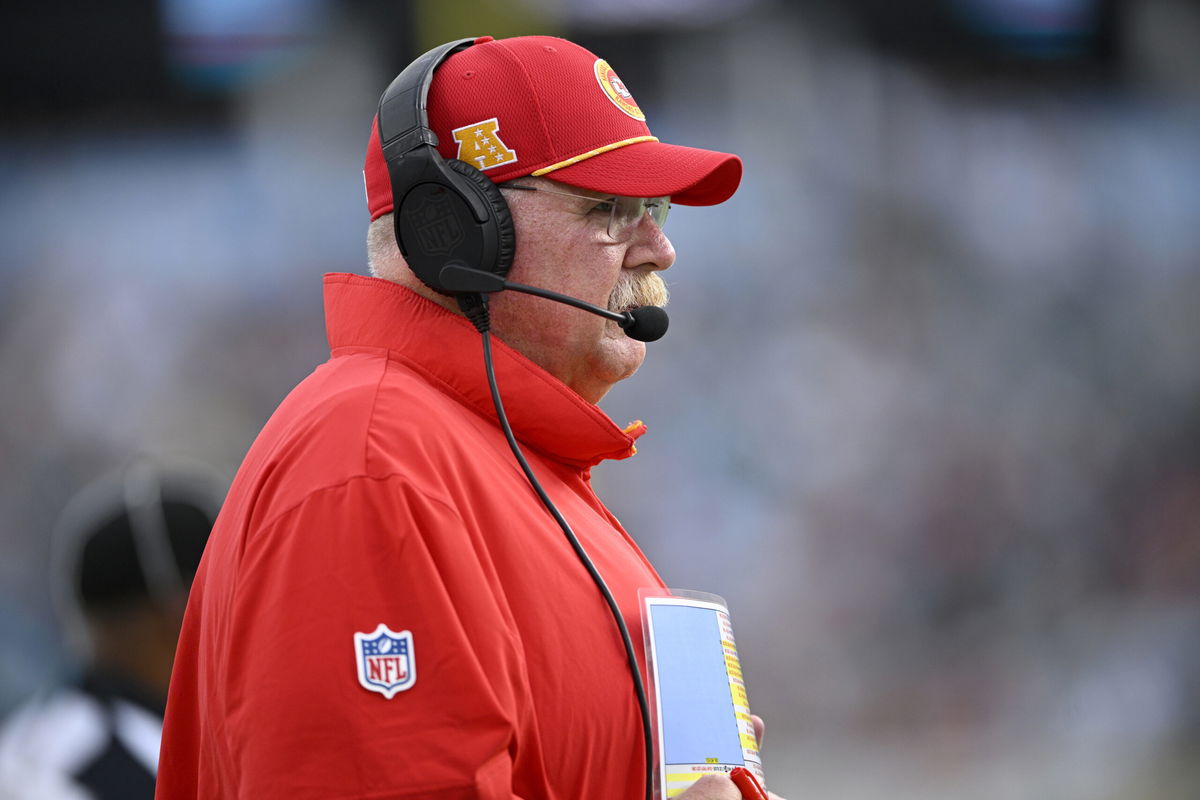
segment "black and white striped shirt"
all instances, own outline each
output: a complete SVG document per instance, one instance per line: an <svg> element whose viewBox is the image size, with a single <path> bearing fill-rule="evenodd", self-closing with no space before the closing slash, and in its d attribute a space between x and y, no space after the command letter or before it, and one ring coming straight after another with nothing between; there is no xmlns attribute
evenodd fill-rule
<svg viewBox="0 0 1200 800"><path fill-rule="evenodd" d="M0 800L153 800L163 719L163 704L145 691L116 675L93 671L77 685L60 687L30 700L8 717L0 729Z"/></svg>

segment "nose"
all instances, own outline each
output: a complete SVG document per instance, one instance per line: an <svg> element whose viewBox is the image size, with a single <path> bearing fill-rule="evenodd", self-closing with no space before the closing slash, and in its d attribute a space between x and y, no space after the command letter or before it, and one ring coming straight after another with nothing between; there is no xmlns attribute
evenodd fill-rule
<svg viewBox="0 0 1200 800"><path fill-rule="evenodd" d="M662 228L658 226L647 211L643 216L636 227L626 252L624 267L629 268L647 268L653 270L665 270L674 263L676 256L675 250Z"/></svg>

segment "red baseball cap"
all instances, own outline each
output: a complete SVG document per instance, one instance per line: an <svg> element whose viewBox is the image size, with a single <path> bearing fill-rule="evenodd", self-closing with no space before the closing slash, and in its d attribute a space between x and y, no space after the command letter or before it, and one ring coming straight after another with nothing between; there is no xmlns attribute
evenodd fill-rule
<svg viewBox="0 0 1200 800"><path fill-rule="evenodd" d="M529 36L497 40L486 35L445 61L435 72L427 103L430 125L438 138L440 155L477 165L495 184L525 176L541 176L597 192L636 197L671 196L672 202L687 205L713 205L727 200L739 186L743 165L736 155L663 143L652 135L635 100L607 62L572 42L548 36ZM391 185L380 142L377 123L373 122L364 165L364 176L371 219L393 210Z"/></svg>

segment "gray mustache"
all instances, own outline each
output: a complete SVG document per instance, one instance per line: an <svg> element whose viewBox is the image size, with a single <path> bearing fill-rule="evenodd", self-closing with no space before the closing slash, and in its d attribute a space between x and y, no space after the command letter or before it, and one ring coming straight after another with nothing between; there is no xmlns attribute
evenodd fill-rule
<svg viewBox="0 0 1200 800"><path fill-rule="evenodd" d="M632 274L627 272L622 274L610 295L608 306L608 310L621 312L631 308L650 305L665 306L669 299L669 292L665 282L656 271Z"/></svg>

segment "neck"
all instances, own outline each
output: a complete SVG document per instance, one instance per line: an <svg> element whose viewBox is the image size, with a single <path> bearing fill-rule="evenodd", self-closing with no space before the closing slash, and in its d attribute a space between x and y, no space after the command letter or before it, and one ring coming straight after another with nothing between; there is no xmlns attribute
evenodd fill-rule
<svg viewBox="0 0 1200 800"><path fill-rule="evenodd" d="M402 263L389 265L389 268L376 271L377 277L396 283L407 288L457 315L462 315L456 299L433 290L421 281L406 265Z"/></svg>

